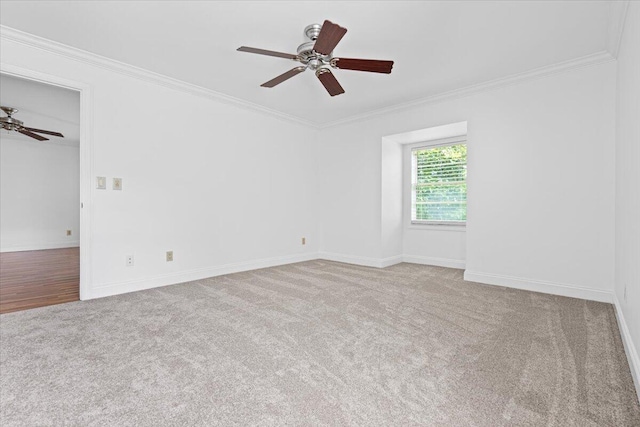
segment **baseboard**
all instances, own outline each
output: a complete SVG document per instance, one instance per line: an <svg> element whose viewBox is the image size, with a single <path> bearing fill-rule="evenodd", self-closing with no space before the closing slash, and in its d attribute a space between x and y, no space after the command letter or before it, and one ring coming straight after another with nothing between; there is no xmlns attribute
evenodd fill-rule
<svg viewBox="0 0 640 427"><path fill-rule="evenodd" d="M181 283L223 275L277 266L318 259L317 253L309 253L278 257L267 258L198 269L160 275L148 278L112 283L101 284L92 287L89 291L89 295L85 299L91 299L104 297Z"/></svg>
<svg viewBox="0 0 640 427"><path fill-rule="evenodd" d="M637 348L634 344L618 299L616 294L614 291L613 296L614 303L619 328L624 346L625 351L634 383L636 392L639 400L640 400L640 358L637 351Z"/></svg>
<svg viewBox="0 0 640 427"><path fill-rule="evenodd" d="M326 252L319 252L318 257L326 260L371 267L379 268L383 268L403 262L427 265L438 266L461 269L465 269L465 261L442 258L428 257L408 255L399 255L386 258L378 258L366 257Z"/></svg>
<svg viewBox="0 0 640 427"><path fill-rule="evenodd" d="M403 262L403 256L399 255L386 258L372 258L340 254L324 252L301 254L281 257L277 257L218 266L160 275L148 278L111 283L98 284L92 287L84 299L92 299L132 292L212 277L246 271L312 260L321 259L378 268L383 268Z"/></svg>
<svg viewBox="0 0 640 427"><path fill-rule="evenodd" d="M464 269L466 264L465 260L460 260L443 258L408 255L402 255L402 261L404 262L425 265L438 266L459 269Z"/></svg>
<svg viewBox="0 0 640 427"><path fill-rule="evenodd" d="M318 259L322 259L326 260L371 267L380 268L384 268L402 262L402 255L385 258L379 258L365 257L342 254L326 252L318 252Z"/></svg>
<svg viewBox="0 0 640 427"><path fill-rule="evenodd" d="M380 260L380 268L384 268L401 263L402 261L403 263L403 256L401 255L398 255L390 257L384 258Z"/></svg>
<svg viewBox="0 0 640 427"><path fill-rule="evenodd" d="M612 292L608 291L596 290L575 285L556 283L538 280L479 272L466 270L464 274L464 280L486 284L506 287L550 294L596 301L610 303L614 303Z"/></svg>
<svg viewBox="0 0 640 427"><path fill-rule="evenodd" d="M4 246L0 247L0 253L11 252L31 251L38 250L56 249L78 247L80 245L79 241L65 241L63 242L51 242L34 244L26 245L14 245Z"/></svg>

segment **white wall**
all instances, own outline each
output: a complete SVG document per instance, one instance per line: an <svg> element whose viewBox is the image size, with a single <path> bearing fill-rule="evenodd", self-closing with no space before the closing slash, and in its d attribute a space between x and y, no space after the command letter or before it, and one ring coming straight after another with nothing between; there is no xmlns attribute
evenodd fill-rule
<svg viewBox="0 0 640 427"><path fill-rule="evenodd" d="M470 279L609 301L613 284L614 210L614 141L615 62L607 63L573 70L453 100L419 106L377 117L320 130L320 186L322 193L322 251L339 259L367 259L372 264L386 255L381 233L383 215L381 211L382 138L388 135L464 121L468 121L468 218L466 230L466 264ZM420 230L403 247L417 256L448 258L460 249L463 239L460 233Z"/></svg>
<svg viewBox="0 0 640 427"><path fill-rule="evenodd" d="M616 195L615 200L616 214L615 247L616 260L615 265L615 290L619 307L623 315L624 322L621 326L623 337L627 334L625 343L636 382L636 389L640 394L640 360L637 355L640 350L640 4L632 1L629 6L618 58L617 76L616 129Z"/></svg>
<svg viewBox="0 0 640 427"><path fill-rule="evenodd" d="M123 177L123 191L93 190L93 200L84 201L93 214L90 255L92 275L88 297L107 295L218 274L222 272L299 260L317 252L316 137L302 126L243 108L192 94L2 38L2 63L88 84L92 93L93 177L100 176L112 177ZM134 254L135 266L125 267L125 256ZM169 263L164 260L166 250L174 250L174 261ZM301 236L307 237L307 246L301 246ZM85 184L93 187L93 179Z"/></svg>
<svg viewBox="0 0 640 427"><path fill-rule="evenodd" d="M415 226L408 225L405 228L403 236L403 247L404 261L432 265L439 265L452 268L464 269L466 264L466 228L462 227L447 227Z"/></svg>
<svg viewBox="0 0 640 427"><path fill-rule="evenodd" d="M391 263L399 262L403 253L403 198L403 156L404 152L403 147L400 143L383 139L381 146L381 244L382 251L381 257Z"/></svg>
<svg viewBox="0 0 640 427"><path fill-rule="evenodd" d="M79 246L79 153L78 146L49 142L30 141L27 137L13 137L3 130L0 134L0 252L59 248ZM66 236L66 230L72 230L72 236Z"/></svg>
<svg viewBox="0 0 640 427"><path fill-rule="evenodd" d="M585 288L584 296L597 296L591 290L607 291L601 297L609 299L613 281L614 179L614 125L615 63L581 69L521 85L506 88L481 101L469 124L469 199L467 237L467 273L475 280L526 286L530 284L541 290L547 288L561 294L563 285Z"/></svg>

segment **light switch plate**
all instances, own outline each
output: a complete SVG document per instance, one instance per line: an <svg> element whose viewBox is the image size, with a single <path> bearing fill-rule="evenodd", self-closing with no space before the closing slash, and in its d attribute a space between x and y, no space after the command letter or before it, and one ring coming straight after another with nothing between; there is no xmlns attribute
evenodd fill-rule
<svg viewBox="0 0 640 427"><path fill-rule="evenodd" d="M122 178L113 178L113 190L122 190Z"/></svg>
<svg viewBox="0 0 640 427"><path fill-rule="evenodd" d="M106 189L106 177L102 177L98 176L96 180L96 188L99 189Z"/></svg>

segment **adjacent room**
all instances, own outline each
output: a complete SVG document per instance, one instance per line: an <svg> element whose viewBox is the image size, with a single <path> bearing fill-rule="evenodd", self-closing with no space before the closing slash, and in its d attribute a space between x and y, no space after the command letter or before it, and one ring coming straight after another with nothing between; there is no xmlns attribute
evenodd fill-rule
<svg viewBox="0 0 640 427"><path fill-rule="evenodd" d="M0 422L1 426L114 425L120 426L213 425L639 426L640 410L640 1L306 1L1 1L0 6L0 175Z"/></svg>
<svg viewBox="0 0 640 427"><path fill-rule="evenodd" d="M0 73L0 104L14 119L39 128L30 130L47 133L2 132L0 139L0 313L79 300L79 187L79 121L80 101L78 92ZM21 105L17 110L13 105Z"/></svg>

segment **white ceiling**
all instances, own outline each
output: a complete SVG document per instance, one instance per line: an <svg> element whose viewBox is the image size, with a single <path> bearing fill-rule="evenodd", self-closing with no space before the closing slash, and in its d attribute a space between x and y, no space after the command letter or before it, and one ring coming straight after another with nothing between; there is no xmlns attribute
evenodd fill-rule
<svg viewBox="0 0 640 427"><path fill-rule="evenodd" d="M125 2L1 1L0 6L0 23L7 26L159 73L319 124L323 124L372 111L604 51L607 44L610 3L601 1L426 2L380 1L358 2L327 1L317 2L286 2L266 1L244 2L131 1ZM331 98L309 70L272 89L261 88L260 84L294 67L296 63L291 60L237 52L236 48L242 45L292 53L303 40L302 31L309 23L321 23L325 18L349 29L334 52L334 56L395 60L392 75L339 70L334 72L347 93Z"/></svg>
<svg viewBox="0 0 640 427"><path fill-rule="evenodd" d="M63 133L64 138L45 135L49 140L42 143L62 143L79 146L80 100L79 93L71 90L14 77L0 73L0 105L12 107L20 110L12 116L24 122L24 126ZM9 132L2 130L0 133L1 137L9 136L28 141L38 141L13 131ZM4 112L0 112L3 117Z"/></svg>

